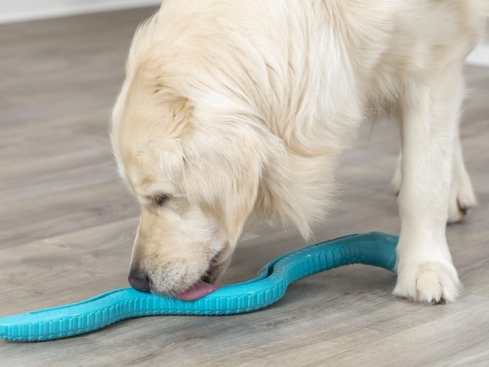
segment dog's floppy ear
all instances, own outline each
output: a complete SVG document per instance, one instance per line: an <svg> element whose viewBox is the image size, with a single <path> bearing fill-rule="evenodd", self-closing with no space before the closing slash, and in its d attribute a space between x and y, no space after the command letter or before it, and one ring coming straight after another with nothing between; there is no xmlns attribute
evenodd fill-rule
<svg viewBox="0 0 489 367"><path fill-rule="evenodd" d="M205 212L210 212L217 216L220 222L227 232L230 243L233 247L241 235L244 225L252 212L256 202L263 168L266 163L266 151L258 133L250 127L235 126L231 129L211 132L196 131L187 141L181 142L184 150L184 166L182 172L182 187L191 201L198 203Z"/></svg>

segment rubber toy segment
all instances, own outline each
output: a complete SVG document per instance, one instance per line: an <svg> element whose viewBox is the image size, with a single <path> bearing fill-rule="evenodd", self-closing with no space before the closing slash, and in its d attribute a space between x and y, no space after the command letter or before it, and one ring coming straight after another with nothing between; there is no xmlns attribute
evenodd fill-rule
<svg viewBox="0 0 489 367"><path fill-rule="evenodd" d="M0 337L9 341L22 342L42 341L63 338L86 333L103 328L111 324L125 319L145 316L166 315L231 315L255 311L271 305L283 297L289 284L322 271L350 264L364 264L380 267L394 272L396 261L395 249L398 241L397 236L376 232L357 234L339 238L296 250L274 260L262 268L256 278L242 283L224 286L200 298L188 301L175 298L154 295L150 293L137 291L131 288L124 288L111 291L81 302L53 308L14 315L0 318Z"/></svg>

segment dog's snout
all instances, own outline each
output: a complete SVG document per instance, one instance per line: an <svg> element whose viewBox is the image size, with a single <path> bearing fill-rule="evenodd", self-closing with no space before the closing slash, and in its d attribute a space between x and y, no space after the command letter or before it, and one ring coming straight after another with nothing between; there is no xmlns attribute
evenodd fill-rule
<svg viewBox="0 0 489 367"><path fill-rule="evenodd" d="M145 272L141 271L135 271L131 270L129 275L128 280L131 286L135 289L141 291L146 292L150 290L150 284L148 275Z"/></svg>

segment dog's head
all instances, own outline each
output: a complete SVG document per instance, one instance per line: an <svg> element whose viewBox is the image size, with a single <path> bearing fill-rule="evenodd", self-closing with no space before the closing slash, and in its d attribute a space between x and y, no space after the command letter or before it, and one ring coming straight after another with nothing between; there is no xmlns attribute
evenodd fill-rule
<svg viewBox="0 0 489 367"><path fill-rule="evenodd" d="M111 140L120 173L141 208L141 218L133 250L130 281L135 288L165 294L184 291L203 279L213 283L226 268L246 222L253 212L270 219L277 217L296 226L306 238L310 233L310 224L324 217L332 182L332 164L321 144L310 144L314 130L293 126L286 121L272 128L269 119L271 103L265 102L263 90L256 84L260 77L252 77L237 57L225 52L218 37L189 36L175 43L176 36L158 40L156 15L137 31L128 58L125 81L113 111L111 133ZM278 104L275 109L284 112Z"/></svg>
<svg viewBox="0 0 489 367"><path fill-rule="evenodd" d="M147 68L127 78L114 108L112 121L111 140L121 176L140 205L141 211L140 223L134 245L129 282L136 288L163 294L176 294L192 286L201 279L213 283L226 268L246 222L255 207L263 168L266 164L268 149L258 126L239 120L247 118L239 114L228 114L226 109L231 107L224 101L214 101L211 95L194 95L194 100L172 87L170 82L159 74L147 73Z"/></svg>

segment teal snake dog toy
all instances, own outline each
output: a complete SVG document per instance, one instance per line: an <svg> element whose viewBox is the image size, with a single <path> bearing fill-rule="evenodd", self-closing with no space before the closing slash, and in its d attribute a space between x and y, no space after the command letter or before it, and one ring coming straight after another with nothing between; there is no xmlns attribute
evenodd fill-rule
<svg viewBox="0 0 489 367"><path fill-rule="evenodd" d="M81 334L96 330L125 319L145 316L162 315L227 315L251 312L269 306L283 297L289 284L303 278L325 270L352 264L362 264L371 265L394 271L396 260L395 250L398 240L397 236L376 232L356 234L335 239L293 251L274 260L261 269L256 278L242 283L225 286L199 299L189 301L142 292L129 288L124 288L107 292L93 298L78 303L42 310L24 313L0 318L0 337L9 341L23 342L42 341L63 338Z"/></svg>

